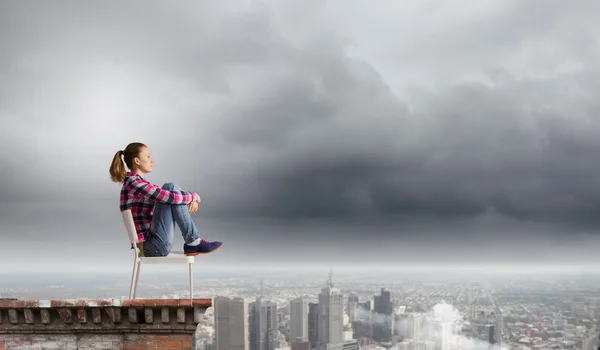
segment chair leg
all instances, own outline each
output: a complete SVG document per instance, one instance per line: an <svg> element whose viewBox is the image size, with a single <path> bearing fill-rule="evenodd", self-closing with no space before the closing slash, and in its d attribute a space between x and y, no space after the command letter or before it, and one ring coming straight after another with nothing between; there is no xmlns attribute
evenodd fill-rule
<svg viewBox="0 0 600 350"><path fill-rule="evenodd" d="M193 264L190 263L189 266L189 274L190 292L190 299L193 299Z"/></svg>
<svg viewBox="0 0 600 350"><path fill-rule="evenodd" d="M134 286L133 293L133 299L135 299L138 285L139 277L141 266L142 265L141 261L137 263L137 269Z"/></svg>
<svg viewBox="0 0 600 350"><path fill-rule="evenodd" d="M130 301L133 297L133 287L135 282L137 269L137 258L134 253L134 258L132 270L132 275L130 283L129 297Z"/></svg>

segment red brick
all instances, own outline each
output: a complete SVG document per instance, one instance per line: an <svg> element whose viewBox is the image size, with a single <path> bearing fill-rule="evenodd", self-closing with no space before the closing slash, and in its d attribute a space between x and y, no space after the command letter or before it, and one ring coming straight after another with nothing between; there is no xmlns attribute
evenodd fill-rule
<svg viewBox="0 0 600 350"><path fill-rule="evenodd" d="M113 306L113 302L112 299L103 299L98 301L98 305L103 306Z"/></svg>
<svg viewBox="0 0 600 350"><path fill-rule="evenodd" d="M181 343L181 347L182 349L191 350L192 348L192 341L182 341Z"/></svg>
<svg viewBox="0 0 600 350"><path fill-rule="evenodd" d="M191 306L192 304L190 299L181 299L179 302L179 306Z"/></svg>
<svg viewBox="0 0 600 350"><path fill-rule="evenodd" d="M173 340L168 336L149 336L145 338L145 339L149 341L158 341Z"/></svg>
<svg viewBox="0 0 600 350"><path fill-rule="evenodd" d="M212 305L212 300L210 299L193 299L192 302L192 306L205 307L211 307Z"/></svg>
<svg viewBox="0 0 600 350"><path fill-rule="evenodd" d="M173 336L169 336L169 339L175 341L191 341L191 335L189 336L175 335L171 335Z"/></svg>
<svg viewBox="0 0 600 350"><path fill-rule="evenodd" d="M36 300L28 300L30 301L25 301L25 307L30 308L38 308L39 306L39 302Z"/></svg>
<svg viewBox="0 0 600 350"><path fill-rule="evenodd" d="M11 308L16 308L18 300L0 300L0 308L8 309Z"/></svg>
<svg viewBox="0 0 600 350"><path fill-rule="evenodd" d="M124 350L129 349L140 349L142 348L139 343L139 342L136 341L126 340L123 342L123 346Z"/></svg>
<svg viewBox="0 0 600 350"><path fill-rule="evenodd" d="M74 302L70 300L51 300L51 307L64 307L75 306L75 302Z"/></svg>
<svg viewBox="0 0 600 350"><path fill-rule="evenodd" d="M159 341L157 344L157 348L176 348L180 349L181 347L181 342L177 341Z"/></svg>
<svg viewBox="0 0 600 350"><path fill-rule="evenodd" d="M133 299L135 300L131 300L131 306L137 307L141 307L144 306L143 301L138 299Z"/></svg>
<svg viewBox="0 0 600 350"><path fill-rule="evenodd" d="M166 306L167 304L168 299L156 299L155 301L155 305L158 306Z"/></svg>
<svg viewBox="0 0 600 350"><path fill-rule="evenodd" d="M87 306L87 301L85 300L79 299L81 300L76 300L75 303L76 306L83 307Z"/></svg>
<svg viewBox="0 0 600 350"><path fill-rule="evenodd" d="M156 300L152 299L143 299L142 302L144 306L155 306L156 302Z"/></svg>
<svg viewBox="0 0 600 350"><path fill-rule="evenodd" d="M145 349L148 348L156 348L157 341L137 341L136 343L136 347Z"/></svg>
<svg viewBox="0 0 600 350"><path fill-rule="evenodd" d="M5 342L4 341L0 341L0 349L5 349Z"/></svg>
<svg viewBox="0 0 600 350"><path fill-rule="evenodd" d="M166 305L169 306L179 306L179 301L176 299L167 299L166 301Z"/></svg>

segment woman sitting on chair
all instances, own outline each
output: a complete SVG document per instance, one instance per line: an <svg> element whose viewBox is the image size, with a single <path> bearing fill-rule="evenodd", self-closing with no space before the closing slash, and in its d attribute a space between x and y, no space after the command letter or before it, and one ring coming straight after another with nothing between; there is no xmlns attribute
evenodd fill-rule
<svg viewBox="0 0 600 350"><path fill-rule="evenodd" d="M122 188L120 194L120 211L131 210L141 250L145 256L165 256L170 253L172 246L175 222L181 231L184 241L184 253L189 256L213 252L224 244L218 241L210 242L201 238L195 225L191 218L191 214L195 213L201 200L197 193L184 191L175 183L165 183L162 188L146 180L145 176L152 171L153 161L148 147L141 143L131 143L123 150L118 151L114 156L109 172L112 182L122 183ZM124 165L131 171L126 172Z"/></svg>

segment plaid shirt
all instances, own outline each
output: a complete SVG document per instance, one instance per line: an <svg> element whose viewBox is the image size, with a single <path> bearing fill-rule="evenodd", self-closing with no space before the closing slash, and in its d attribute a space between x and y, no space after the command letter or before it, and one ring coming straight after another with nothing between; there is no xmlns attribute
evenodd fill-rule
<svg viewBox="0 0 600 350"><path fill-rule="evenodd" d="M120 211L131 210L139 242L144 242L150 231L155 203L182 204L188 204L194 201L196 194L193 192L177 190L172 191L166 190L149 182L140 175L133 172L128 172L124 180L120 195Z"/></svg>

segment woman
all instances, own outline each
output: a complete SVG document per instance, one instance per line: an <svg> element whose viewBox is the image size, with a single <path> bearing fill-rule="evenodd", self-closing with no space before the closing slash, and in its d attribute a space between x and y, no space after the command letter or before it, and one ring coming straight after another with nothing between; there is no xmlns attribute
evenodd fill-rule
<svg viewBox="0 0 600 350"><path fill-rule="evenodd" d="M174 225L174 221L181 231L184 239L184 253L189 256L213 252L222 246L222 242L210 242L201 238L190 214L197 212L200 196L196 193L182 190L176 183L165 183L162 188L147 181L144 177L152 171L153 161L148 147L141 143L131 143L123 150L116 152L109 171L111 180L118 183L122 183L120 198L120 211L131 210L141 250L145 256L165 256L169 254L172 248ZM126 172L124 163L130 171Z"/></svg>

